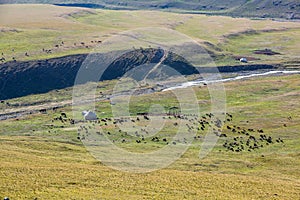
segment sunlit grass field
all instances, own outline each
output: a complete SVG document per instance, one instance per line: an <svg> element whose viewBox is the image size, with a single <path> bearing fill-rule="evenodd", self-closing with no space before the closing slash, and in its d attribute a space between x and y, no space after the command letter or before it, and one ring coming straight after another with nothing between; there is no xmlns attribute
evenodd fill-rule
<svg viewBox="0 0 300 200"><path fill-rule="evenodd" d="M28 60L43 59L73 54L88 53L102 45L93 41L103 41L121 32L144 27L157 27L173 29L187 35L202 45L215 57L217 65L226 65L228 64L235 65L240 63L234 59L234 56L248 56L256 58L252 63L273 63L296 62L299 58L299 52L297 45L299 39L299 34L300 26L298 22L283 22L268 20L254 20L248 19L217 16L209 16L193 14L184 14L154 11L128 11L96 10L77 8L58 7L50 5L0 5L1 16L0 49L7 61L14 60ZM282 54L273 56L257 55L252 51L269 48ZM244 31L255 30L258 34L248 34ZM46 53L42 50L51 50L51 53ZM228 37L233 34L237 37ZM29 56L25 56L26 51Z"/></svg>
<svg viewBox="0 0 300 200"><path fill-rule="evenodd" d="M210 199L295 199L299 198L300 176L298 168L300 164L299 112L299 75L291 75L248 79L243 81L225 83L227 98L227 112L232 114L233 119L224 124L221 132L227 134L228 138L221 138L211 153L202 160L198 157L202 142L196 138L185 154L178 160L167 168L144 174L135 174L113 170L91 156L78 137L77 128L69 123L54 120L63 112L72 119L72 110L70 106L54 111L49 111L45 114L36 114L0 122L1 158L1 173L0 196L9 196L14 199L59 199L63 198L82 199L152 199L197 199L201 198ZM237 135L225 127L234 125L246 128L257 129L263 129L265 134L274 138L282 138L285 143L273 143L260 149L251 151L235 152L230 151L222 146L226 140L230 140ZM154 142L149 138L145 138L146 143L139 144L135 141L141 137L127 137L118 135L118 131L110 128L112 122L100 122L100 128L103 133L112 132L111 139L115 140L116 145L133 152L145 152L165 146L164 142ZM137 112L146 111L159 99L159 103L164 106L176 105L176 98L167 92L162 92L149 95L144 95L133 97L130 105L131 118L135 120ZM201 108L210 107L209 95L206 87L194 87ZM96 111L101 119L112 117L110 104L107 100L96 103ZM170 136L175 130L172 125L176 120L171 118L166 125L165 130L158 134L159 139ZM31 98L40 98L36 95L12 100L16 103ZM107 89L111 88L116 82L106 82ZM139 125L147 122L141 118ZM199 131L200 136L205 136L205 132ZM57 95L67 92L59 90ZM201 110L202 115L208 110ZM121 142L126 137L126 143ZM43 96L47 100L47 93Z"/></svg>
<svg viewBox="0 0 300 200"><path fill-rule="evenodd" d="M112 169L93 157L83 145L82 130L78 135L78 126L69 122L74 117L83 119L80 113L73 116L72 104L73 87L4 101L0 103L0 113L38 109L35 113L17 118L0 121L0 198L7 196L11 199L235 199L300 199L300 134L300 75L287 75L254 78L225 83L227 110L233 117L224 123L220 129L228 137L220 137L214 149L204 159L199 159L199 154L208 126L203 130L199 129L189 149L175 162L166 168L148 173L135 174ZM255 57L250 63L282 64L290 67L299 68L299 56L300 26L299 22L285 22L187 14L153 11L121 11L58 7L50 5L0 5L0 58L5 57L7 61L15 60L20 61L52 58L67 55L93 52L93 48L101 48L101 42L124 31L145 27L156 27L167 28L181 32L192 38L209 51L214 58L217 65L237 65L241 63L233 58L239 56ZM100 119L107 118L107 122L78 124L92 127L114 141L116 145L129 151L142 153L165 147L175 133L177 119L166 115L167 110L180 104L171 91L132 96L129 106L130 114L128 120L134 120L137 126L146 126L148 122L137 113L148 112L153 104L160 104L164 109L161 115L149 117L166 121L166 127L156 135L160 141L152 141L153 137L129 136L114 127L111 101L107 97L113 93L117 80L89 84L97 84L95 111ZM236 140L247 140L248 136L231 131L238 127L246 130L255 129L249 133L259 139L258 130L263 129L265 135L273 137L272 143L260 142L263 147L248 151L248 148L239 152L230 150L224 147L224 143L232 143ZM203 85L194 87L200 110L200 118L210 112L211 102L208 86ZM261 50L268 48L281 54L271 56L254 54L253 50ZM37 111L53 104L60 107L48 110L44 113ZM89 106L81 105L73 108L78 111L86 110ZM185 145L182 139L173 145ZM66 113L66 119L56 120ZM192 125L190 116L185 123ZM196 77L186 77L189 81ZM279 138L284 142L277 142Z"/></svg>

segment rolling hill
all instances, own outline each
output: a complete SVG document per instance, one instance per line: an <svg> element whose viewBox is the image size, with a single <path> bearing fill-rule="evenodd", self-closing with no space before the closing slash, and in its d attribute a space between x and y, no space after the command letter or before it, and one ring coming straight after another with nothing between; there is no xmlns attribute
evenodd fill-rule
<svg viewBox="0 0 300 200"><path fill-rule="evenodd" d="M213 16L193 13L221 14L225 15L296 18L299 7L297 1L195 1L125 1L120 4L116 1L107 0L102 3L92 0L72 7L43 4L0 4L0 199L141 199L211 199L216 200L247 199L300 199L300 72L300 23L296 20L283 20L236 18L225 16ZM202 58L205 64L210 60L200 54L209 55L226 81L215 87L218 75L201 70L204 81L193 72L203 66L192 61ZM160 153L159 158L175 158L174 162L164 166L158 166L148 160L152 152ZM134 166L129 156L111 151L104 138L108 139L115 147L140 157ZM206 157L201 157L204 148L212 143L206 140L211 137L218 139L213 148ZM100 120L85 121L84 111L93 111ZM203 51L186 46L190 40L203 47ZM166 77L170 71L180 72L183 76ZM95 149L106 155L108 162L95 154ZM167 47L175 47L192 53L188 55ZM57 1L31 1L31 3L62 3ZM292 73L272 73L277 70L293 70ZM0 1L2 3L29 3L24 1ZM77 72L85 77L74 82ZM182 147L187 148L183 153L172 151ZM248 63L240 63L240 57L248 58ZM175 31L187 35L183 37L176 37ZM108 9L90 9L81 7L99 7ZM158 66L169 66L169 72ZM208 70L212 69L213 65L203 65ZM263 69L257 74L250 69ZM95 77L104 81L91 82ZM149 45L143 41L156 40ZM200 82L194 85L194 80L199 78ZM132 39L140 39L135 43Z"/></svg>
<svg viewBox="0 0 300 200"><path fill-rule="evenodd" d="M143 0L136 1L132 0L125 0L121 2L114 0L80 0L74 1L66 0L68 1L48 0L32 0L28 1L24 0L1 0L0 4L15 3L29 3L62 4L82 7L97 8L120 9L155 9L173 11L197 12L209 14L214 14L244 17L278 18L293 19L300 19L300 0L227 0L221 1L199 0L178 1L164 0L153 0L149 1Z"/></svg>
<svg viewBox="0 0 300 200"><path fill-rule="evenodd" d="M299 65L299 49L297 43L300 37L300 24L296 21L288 21L282 22L274 20L254 20L243 18L235 18L220 16L208 16L197 14L185 14L147 10L123 11L55 6L51 5L10 5L0 5L0 82L3 86L0 90L0 99L7 99L31 94L42 93L71 86L78 70L87 55L95 50L105 50L106 41L112 40L113 36L124 31L137 29L143 27L156 27L167 28L185 34L198 42L214 61L220 72L234 72L240 70L254 70L271 66L298 69ZM143 59L147 52L140 52L140 46L136 45L137 51L131 55L124 56L129 59L125 62L118 61L116 69L111 70L105 81L120 77L126 72L131 69L131 65L136 66L152 60L156 63L161 57L160 53L154 55L150 53L148 58ZM188 75L193 73L189 66L179 68L174 60L169 63L182 74ZM239 58L245 57L250 61L247 65L241 64ZM167 41L176 41L177 37L168 35ZM268 52L276 53L268 56ZM142 58L136 61L134 57ZM49 79L56 80L48 82Z"/></svg>

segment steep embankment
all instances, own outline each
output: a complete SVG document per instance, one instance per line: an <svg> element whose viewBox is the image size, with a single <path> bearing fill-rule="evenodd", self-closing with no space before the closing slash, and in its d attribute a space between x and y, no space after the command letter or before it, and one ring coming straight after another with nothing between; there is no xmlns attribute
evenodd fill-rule
<svg viewBox="0 0 300 200"><path fill-rule="evenodd" d="M42 93L47 92L53 89L59 89L71 86L74 82L75 76L76 78L76 73L87 55L76 55L74 56L68 56L60 58L56 58L47 60L34 61L20 62L8 62L4 64L0 65L0 80L1 84L0 93L0 99L6 99L23 96L36 93Z"/></svg>
<svg viewBox="0 0 300 200"><path fill-rule="evenodd" d="M115 59L108 66L98 78L98 76L101 66L99 64L99 57L96 53L91 56L85 54L68 56L46 60L15 62L8 62L0 65L0 98L1 100L24 96L32 94L44 93L56 89L60 89L73 86L78 72L87 57L89 67L84 69L87 77L83 82L91 81L90 77L97 75L97 80L111 80L121 77L128 72L145 64L160 63L173 69L177 74L188 75L199 73L197 69L191 65L183 58L173 53L169 52L167 54L161 49L139 49L123 54L122 56ZM221 72L228 72L247 71L263 69L272 69L273 65L263 65L221 66L217 68ZM148 69L154 76L165 77L172 75L169 70L163 68L152 73L152 71ZM199 72L210 72L212 68L208 67L202 67ZM140 71L136 71L132 71L138 76L142 76ZM147 73L147 69L142 71ZM136 77L142 79L145 77Z"/></svg>
<svg viewBox="0 0 300 200"><path fill-rule="evenodd" d="M134 71L138 67L147 64L148 69L150 63L160 63L173 69L177 74L188 75L198 73L198 70L190 64L182 57L170 52L166 52L160 49L147 48L149 49L139 49L125 53L108 63L104 70L100 69L104 62L103 58L114 55L93 54L88 56L87 54L73 55L45 60L17 62L8 62L0 65L0 100L8 99L32 94L43 93L56 89L60 89L73 86L78 72L85 60L89 67L83 70L87 77L88 78L83 80L83 83L90 81L90 77L96 77L95 81L102 80L109 80L116 79L133 70L137 77L143 79L145 74L137 74L147 72L150 76L150 72L146 70ZM220 72L229 72L249 70L269 69L274 67L270 65L242 65L240 66L228 66L218 67ZM167 68L163 68L151 72L152 76L161 78L171 76L173 72L169 72ZM209 72L211 68L207 67L208 68L201 68L200 72ZM100 74L98 73L102 70L104 71Z"/></svg>
<svg viewBox="0 0 300 200"><path fill-rule="evenodd" d="M45 60L18 62L8 62L0 65L0 99L6 99L39 93L44 93L54 89L60 89L72 86L73 85L78 71L86 59L88 55L83 54L81 55L74 55ZM126 73L136 67L148 63L156 63L160 62L164 55L164 51L161 49L150 49L140 49L123 54L122 56L117 58L111 63L108 66L98 80L109 80L121 77ZM163 64L169 66L174 69L179 73L185 75L189 75L197 72L198 71L183 58L172 53L169 53L162 63ZM100 67L99 63L104 61L99 61L97 54L95 54L91 56L90 55L88 60L90 69L85 69L86 76L93 75L98 72ZM86 81L90 81L89 76ZM104 59L102 55L100 59Z"/></svg>

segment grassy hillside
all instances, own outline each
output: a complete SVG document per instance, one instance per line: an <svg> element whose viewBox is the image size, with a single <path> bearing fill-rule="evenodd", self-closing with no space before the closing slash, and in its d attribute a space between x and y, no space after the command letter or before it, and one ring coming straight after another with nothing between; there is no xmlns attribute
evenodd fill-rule
<svg viewBox="0 0 300 200"><path fill-rule="evenodd" d="M275 0L226 0L221 1L201 0L179 0L175 1L167 0L149 0L151 1L141 0L137 1L133 0L126 0L121 2L113 0L104 0L100 1L92 0L81 0L73 1L64 0L66 1L48 0L33 0L29 1L21 0L14 0L10 1L6 0L1 0L0 3L35 3L58 4L63 4L63 3L71 5L72 4L77 3L76 7L77 6L96 8L123 9L155 9L171 11L184 11L203 12L213 14L229 15L233 16L248 17L262 17L275 18L298 19L300 18L300 1L288 0L283 1Z"/></svg>
<svg viewBox="0 0 300 200"><path fill-rule="evenodd" d="M1 24L0 41L0 49L6 62L14 59L18 61L29 60L44 59L79 53L90 53L94 48L99 46L99 42L104 40L123 31L144 27L156 27L169 28L183 33L200 43L211 55L214 58L217 65L235 65L240 63L235 59L246 55L252 63L282 63L289 62L293 63L299 61L299 51L297 47L297 41L299 41L299 34L300 24L297 22L282 22L267 20L254 20L237 18L171 13L155 11L125 11L97 10L81 8L71 8L46 5L0 5L0 20ZM272 56L255 54L254 50L262 50L268 47L279 54Z"/></svg>
<svg viewBox="0 0 300 200"><path fill-rule="evenodd" d="M96 51L106 51L105 41L125 31L130 31L138 28L149 27L167 28L185 34L204 48L214 61L217 66L237 66L242 64L238 61L242 57L246 57L252 65L264 64L295 68L299 68L299 49L297 44L300 39L300 24L296 22L283 22L268 20L255 20L216 16L208 16L196 14L184 14L153 11L121 11L80 8L61 7L50 5L0 5L1 22L0 33L0 77L6 87L2 88L0 96L3 99L41 92L47 92L51 90L71 86L78 69L88 53ZM163 40L177 43L178 36L170 34L165 34ZM268 48L275 55L267 55L263 52ZM75 54L79 59L72 59L75 57L62 57ZM50 77L56 77L55 81L49 82ZM131 49L140 49L138 44ZM114 75L108 77L117 77L118 72ZM149 40L153 38L148 33ZM131 64L125 61L125 66ZM43 83L43 87L36 83Z"/></svg>
<svg viewBox="0 0 300 200"><path fill-rule="evenodd" d="M206 199L295 199L299 198L300 176L298 168L300 163L299 150L300 139L298 133L300 121L299 114L299 74L290 76L266 77L236 82L230 82L225 84L227 94L228 112L233 116L232 120L227 121L222 128L227 137L221 138L213 151L204 159L199 159L198 155L206 130L199 130L193 143L187 152L172 165L165 169L145 174L133 174L113 170L93 158L84 147L78 137L77 127L69 123L68 119L72 119L72 112L71 107L65 107L54 110L47 110L47 114L39 113L15 119L0 121L1 158L0 171L1 169L0 197L8 196L13 199L59 199L63 198L84 199L139 199L143 198L172 199L196 199L200 196ZM115 141L115 145L134 152L144 152L164 147L166 143L162 139L167 137L167 142L176 129L173 124L177 120L173 118L167 120L166 128L156 135L160 141L154 141L149 138L145 138L144 142L139 144L135 141L141 137L125 136L116 129L112 130L112 122L90 123L84 126L101 126L101 133L105 134L110 131L109 137ZM236 137L250 137L243 134L231 132L226 126L257 130L263 129L265 135L273 137L273 142L268 145L263 142L263 147L250 151L233 152L224 147L225 142L234 142ZM135 113L148 110L154 102L167 107L176 105L175 97L168 92L161 92L150 95L132 96L130 105L132 114L131 119L136 119ZM42 95L36 95L10 100L1 105L1 110L16 109L13 105L38 102L42 99L50 102L68 100L72 91L68 89ZM203 87L194 87L203 116L209 106L209 96L207 88ZM107 100L102 100L96 103L96 112L102 118L111 118L111 106ZM113 81L99 83L98 90L110 93L116 83ZM61 121L56 119L64 112L68 117ZM141 119L136 125L145 125L148 121ZM252 136L259 137L259 133L247 131ZM180 145L185 140L179 140L176 145ZM280 137L284 143L275 141Z"/></svg>
<svg viewBox="0 0 300 200"><path fill-rule="evenodd" d="M80 91L88 92L95 87L95 110L100 120L89 122L83 121L81 111L93 109L88 95L86 103L72 106L73 88L58 89L45 93L0 101L0 199L7 196L11 199L179 199L300 199L300 134L300 74L252 78L224 83L224 89L226 93L226 113L220 113L225 120L220 122L211 116L212 101L219 101L220 98L211 99L211 85L204 84L187 89L178 89L175 94L171 91L162 91L162 87L154 81L150 85L143 82L138 86L134 85L129 78L123 80L122 84L116 80L98 82L76 87ZM300 23L295 21L250 20L251 19L176 13L156 11L125 10L117 11L34 4L36 5L0 5L0 60L1 88L9 83L6 78L11 78L24 88L35 78L27 71L35 71L40 78L39 85L35 83L31 86L40 89L46 82L57 86L56 78L75 78L68 67L77 65L61 65L61 56L74 55L70 63L80 63L87 54L98 48L103 52L110 50L102 46L105 40L125 31L143 27L163 27L184 33L205 48L218 65L241 65L238 59L246 56L251 64L275 64L289 68L299 69L300 52L298 46L300 39ZM191 138L192 142L187 151L171 165L154 172L137 174L114 170L92 156L85 146L92 137L109 138L116 146L135 153L145 153L161 149L167 146L186 147L187 138ZM247 1L201 1L202 3L213 2L215 7L205 8L217 12L233 12L237 9L248 16L245 6L251 6L255 3L265 9L274 8L266 0L264 5L254 1L248 1L242 7L238 5ZM175 97L188 97L193 94L200 111L199 117L190 115L195 110L189 98L186 104L189 109L184 110L182 119L177 116L170 116L165 113L179 106L181 102ZM137 90L130 97L129 114L122 119L113 114L113 106L118 111L125 108L119 101L128 96L111 96L115 90L122 90L126 95L131 87ZM209 128L218 139L216 146L205 158L199 160L199 152ZM164 2L170 10L181 4L193 6L197 1L176 1L176 3ZM153 122L165 122L161 130L147 126ZM144 56L144 50L137 46L138 57L133 56L134 63ZM143 8L152 6L153 1L140 1ZM127 162L113 161L118 166L126 166ZM168 40L176 42L177 37L170 34ZM122 7L132 7L129 2L123 1ZM281 9L291 5L288 1L285 6L278 2ZM178 82L178 77L163 83ZM107 5L113 5L118 1L106 1ZM194 80L196 76L186 76L186 80ZM154 1L159 7L163 5L162 1ZM44 71L48 66L52 68L48 74ZM178 130L181 137L173 138ZM116 67L123 60L115 60ZM100 145L100 153L107 149ZM88 149L93 149L95 144L91 143ZM155 113L144 116L150 110ZM184 126L178 127L181 120ZM124 61L126 67L132 67ZM191 132L195 132L195 136L191 137ZM226 77L233 74L222 74ZM151 135L153 131L158 134Z"/></svg>
<svg viewBox="0 0 300 200"><path fill-rule="evenodd" d="M275 18L298 19L300 18L300 1L298 0L287 0L283 1L277 0L263 0L265 1L257 0L251 0L246 3L230 12L230 14L235 16L250 17L256 17L254 16L260 17Z"/></svg>

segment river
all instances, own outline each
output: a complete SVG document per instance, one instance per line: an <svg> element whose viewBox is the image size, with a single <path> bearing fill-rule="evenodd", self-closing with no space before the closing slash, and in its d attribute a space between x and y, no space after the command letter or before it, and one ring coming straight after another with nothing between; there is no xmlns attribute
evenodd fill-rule
<svg viewBox="0 0 300 200"><path fill-rule="evenodd" d="M222 76L232 76L229 78L222 78L221 75L219 79L212 76L209 80L205 80L201 79L178 84L176 85L164 85L164 89L161 91L169 91L182 88L207 84L220 83L226 82L246 79L254 77L265 76L269 76L289 74L300 74L300 71L288 71L251 71L232 73L223 73ZM49 103L40 105L24 107L13 109L3 110L0 114L0 121L9 119L14 118L23 117L21 116L29 115L40 112L41 109L45 109L50 110L56 107L63 107L72 105L72 100L67 100L69 101L53 103L49 105ZM108 97L102 98L92 99L85 103L89 103L95 101L100 101L106 99L111 99L117 96L130 95L131 93L126 92L122 92L117 94L113 94ZM138 93L138 95L154 93L155 91L147 89L148 90L141 89Z"/></svg>
<svg viewBox="0 0 300 200"><path fill-rule="evenodd" d="M233 81L246 79L254 77L265 76L273 75L292 74L300 74L300 71L290 71L284 70L286 71L276 71L258 72L242 72L235 76L234 77L209 80L205 80L201 79L200 80L192 81L187 82L166 88L162 91L168 91L172 90L185 88L193 86L197 86L199 85L216 83Z"/></svg>

